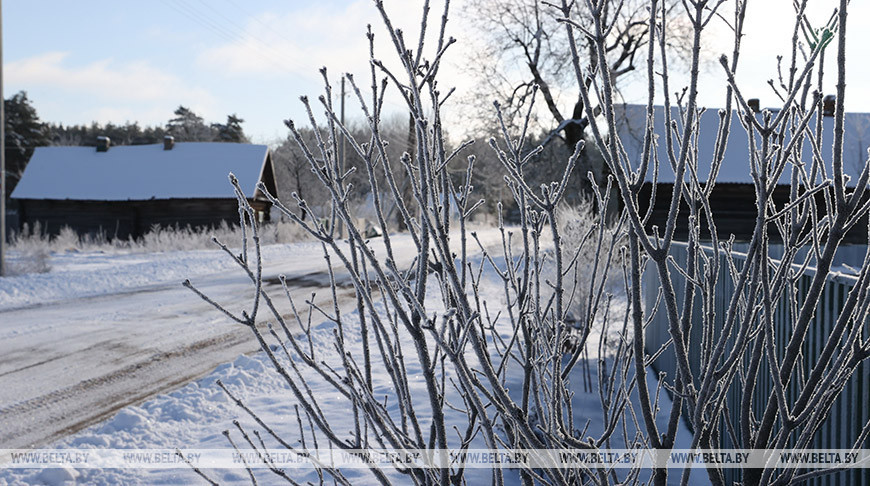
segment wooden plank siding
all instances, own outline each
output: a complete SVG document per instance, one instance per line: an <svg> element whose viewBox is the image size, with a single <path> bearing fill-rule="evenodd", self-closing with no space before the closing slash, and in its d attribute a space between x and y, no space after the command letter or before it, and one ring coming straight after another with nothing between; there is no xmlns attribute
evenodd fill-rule
<svg viewBox="0 0 870 486"><path fill-rule="evenodd" d="M239 223L238 207L236 199L158 199L142 201L107 201L19 199L19 225L28 224L31 228L38 222L43 230L50 235L57 235L63 226L69 226L81 234L103 234L109 238L138 238L147 233L152 226L171 227L175 226L200 228L220 225L222 221L235 225ZM269 203L261 200L249 200L255 209L263 213L264 220L268 220Z"/></svg>
<svg viewBox="0 0 870 486"><path fill-rule="evenodd" d="M720 183L712 191L710 202L720 240L727 240L733 233L737 241L747 241L751 238L754 228L757 211L754 187L750 184ZM660 236L664 231L674 186L669 183L659 183L656 188L656 198L652 213L647 225L647 232L651 231L654 225L658 227ZM868 244L867 216L864 216L845 237L844 243ZM679 241L687 241L689 208L685 201L681 201L679 215L675 232L675 239ZM788 203L790 186L782 185L775 188L773 199L777 209L781 209ZM652 183L646 183L642 188L638 200L642 203L639 209L642 216L646 213L652 188ZM702 215L702 220L695 223L701 226L700 240L709 241L710 236L706 220ZM781 241L779 233L773 223L768 226L768 234L771 241ZM820 211L824 209L824 198L820 194L815 198Z"/></svg>

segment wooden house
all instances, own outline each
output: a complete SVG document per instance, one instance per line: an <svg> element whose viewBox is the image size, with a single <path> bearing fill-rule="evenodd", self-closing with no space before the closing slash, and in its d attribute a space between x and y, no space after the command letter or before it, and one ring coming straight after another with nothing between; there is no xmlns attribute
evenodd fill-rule
<svg viewBox="0 0 870 486"><path fill-rule="evenodd" d="M19 204L19 224L39 225L50 234L57 234L63 226L70 226L80 234L104 234L110 238L140 237L153 226L204 227L218 225L223 221L238 224L239 219L237 202L227 174L234 173L261 221L269 220L270 204L256 186L261 180L272 194L276 192L274 172L270 151L266 145L191 142L177 143L169 136L162 144L127 146L111 146L109 139L102 137L97 147L37 147L11 197Z"/></svg>
<svg viewBox="0 0 870 486"><path fill-rule="evenodd" d="M755 191L750 174L749 138L735 111L732 118L728 143L710 200L719 238L725 240L733 234L736 241L749 241L754 229L757 212ZM651 168L647 173L640 197L640 213L645 214L648 209L650 191L656 189L655 202L648 224L650 231L654 224L663 232L675 183L675 173L667 158L665 134L664 107L656 106L654 116L654 130L657 140L657 156L660 162L658 175L654 180ZM870 113L847 113L845 117L844 158L844 170L848 177L847 186L853 187L867 159L867 150L870 145ZM633 167L638 167L643 147L643 132L646 120L646 105L620 105L617 112L618 128L625 151ZM717 109L704 111L699 121L699 136L691 142L699 148L697 166L699 180L703 185L709 178L720 117ZM831 174L834 117L824 116L821 146L827 174ZM774 191L773 198L777 208L782 208L789 202L792 167L787 166ZM866 217L864 222L856 224L846 236L845 243L868 244ZM674 237L683 241L687 240L689 209L683 201ZM808 142L803 149L803 161L809 166L812 159ZM705 221L701 221L701 239L710 240ZM779 236L772 225L768 233L773 241ZM672 119L679 120L677 107L672 109ZM818 204L823 209L824 204L819 193ZM814 127L816 122L814 117L809 124ZM688 173L683 180L690 181ZM679 138L675 135L675 145Z"/></svg>

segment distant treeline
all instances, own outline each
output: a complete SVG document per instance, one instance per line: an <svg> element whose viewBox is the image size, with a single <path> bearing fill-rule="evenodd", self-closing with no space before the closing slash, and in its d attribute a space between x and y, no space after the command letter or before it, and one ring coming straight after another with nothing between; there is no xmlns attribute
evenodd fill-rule
<svg viewBox="0 0 870 486"><path fill-rule="evenodd" d="M47 124L48 137L51 145L66 146L95 146L97 136L106 136L110 138L113 145L135 145L154 144L160 142L167 133L163 127L142 127L136 122L131 122L121 125L110 123L104 125L94 122L90 125L79 125Z"/></svg>
<svg viewBox="0 0 870 486"><path fill-rule="evenodd" d="M173 136L177 142L197 141L202 142L210 141L244 143L249 141L241 125L245 121L234 114L228 116L226 123L205 123L203 119L188 108L180 106L174 112L175 117L169 120L165 126L151 126L141 127L138 122L129 122L119 125L110 122L104 125L94 122L89 125L67 125L50 123L46 125L47 133L52 145L95 146L97 137L102 136L109 137L113 145L138 145L160 143L167 134Z"/></svg>

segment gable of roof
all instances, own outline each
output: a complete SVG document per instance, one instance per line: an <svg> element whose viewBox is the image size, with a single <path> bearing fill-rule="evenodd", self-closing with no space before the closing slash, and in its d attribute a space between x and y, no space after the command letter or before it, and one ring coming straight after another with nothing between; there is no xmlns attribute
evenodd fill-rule
<svg viewBox="0 0 870 486"><path fill-rule="evenodd" d="M847 185L854 185L867 159L867 150L870 145L870 113L846 113L843 153L844 171L851 178ZM749 159L749 138L735 111L732 115L729 139L717 179L718 183L752 183ZM632 167L638 168L641 158L647 106L627 104L618 106L617 118L618 131ZM698 176L700 181L706 181L709 177L719 122L718 109L707 109L700 118L698 143L699 147ZM654 129L657 139L657 155L660 161L657 182L670 183L675 182L675 173L668 161L665 137L664 106L654 106ZM828 177L832 174L833 117L824 117L822 142L820 146ZM802 159L809 169L812 160L810 143L805 142ZM791 171L787 165L778 183L790 185ZM678 120L678 108L672 107L672 119ZM652 169L646 174L645 181L652 181ZM814 127L816 122L813 116L809 126ZM674 143L678 143L678 137L674 136Z"/></svg>
<svg viewBox="0 0 870 486"><path fill-rule="evenodd" d="M128 146L114 146L105 152L97 152L94 147L38 147L35 151L11 197L19 199L86 200L113 201L188 198L234 198L234 191L227 177L230 172L234 173L247 196L254 198L258 181L272 173L271 160L267 146L261 145L209 142L176 143L171 150L164 150L163 144Z"/></svg>

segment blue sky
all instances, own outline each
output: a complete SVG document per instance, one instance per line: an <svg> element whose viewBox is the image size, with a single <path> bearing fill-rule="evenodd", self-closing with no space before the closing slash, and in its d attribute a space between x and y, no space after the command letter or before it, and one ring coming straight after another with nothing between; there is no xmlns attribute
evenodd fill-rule
<svg viewBox="0 0 870 486"><path fill-rule="evenodd" d="M245 129L255 142L271 142L287 135L281 120L303 116L297 96L304 93L315 99L321 92L318 68L326 64L335 81L343 70L363 75L367 68L367 47L363 33L368 22L379 28L379 19L370 0L189 0L113 1L9 0L3 3L4 95L26 90L44 121L69 123L140 121L142 125L165 124L179 104L187 105L209 121L224 121L227 114L236 113L246 120ZM766 82L775 72L775 55L788 49L790 0L757 0L750 3L750 17L739 79L752 97L760 97L764 106L772 106L774 101ZM852 1L849 29L849 93L847 108L851 111L870 111L870 90L864 89L870 77L866 46L870 45L870 2ZM721 72L715 63L708 64L700 100L709 107L721 106ZM418 0L394 0L386 2L398 25L415 26L419 22ZM463 91L469 84L457 67L463 63L461 47L455 51L447 74ZM815 6L810 15L823 21L837 2L830 0L812 0ZM644 90L633 86L625 91L628 101L642 101ZM713 58L728 49L726 43L711 42ZM467 24L460 23L451 33L462 40ZM433 2L438 13L441 2ZM834 91L832 81L826 91Z"/></svg>
<svg viewBox="0 0 870 486"><path fill-rule="evenodd" d="M179 103L191 108L209 121L223 121L228 114L237 113L246 120L245 129L257 143L286 136L282 119L300 116L298 96L305 93L314 98L321 93L318 68L326 64L336 81L342 70L364 71L366 65L367 47L364 36L366 23L378 20L368 1L320 0L316 2L299 1L193 0L155 0L147 2L91 0L79 2L40 0L17 0L3 3L5 83L5 96L26 89L43 120L74 123L138 120L142 125L166 123Z"/></svg>

